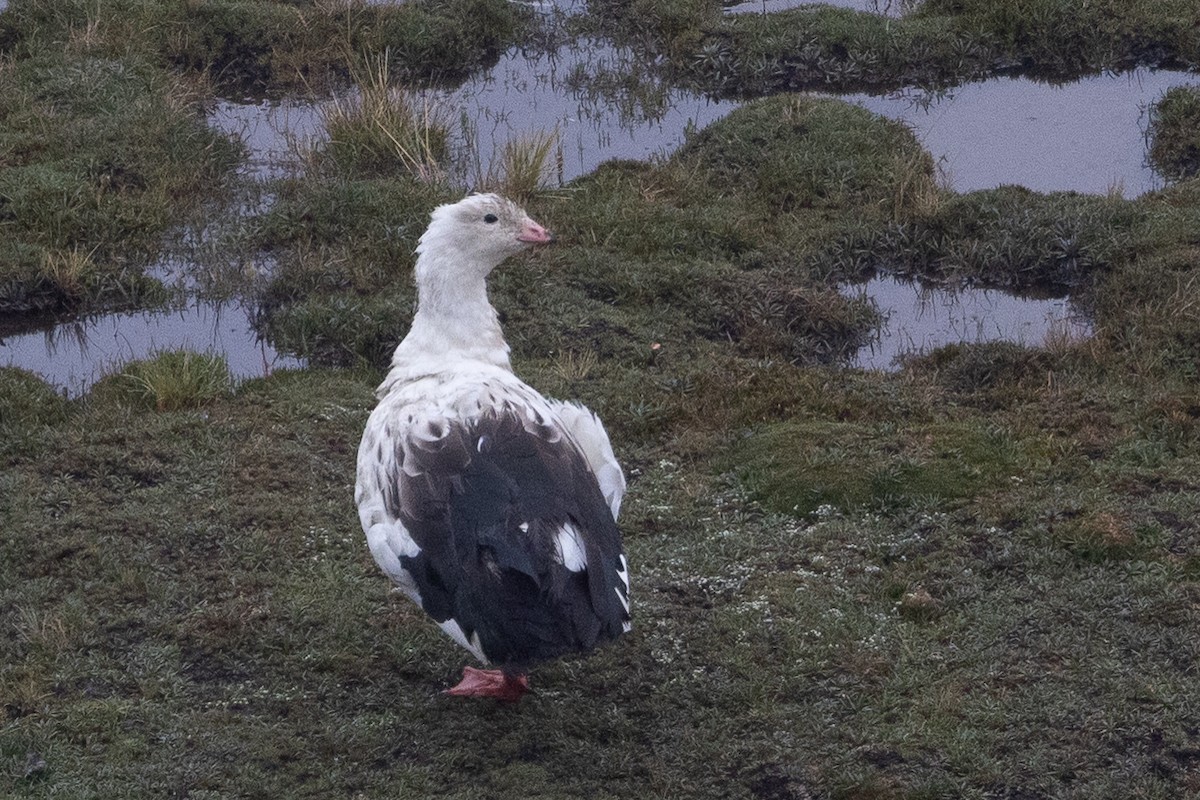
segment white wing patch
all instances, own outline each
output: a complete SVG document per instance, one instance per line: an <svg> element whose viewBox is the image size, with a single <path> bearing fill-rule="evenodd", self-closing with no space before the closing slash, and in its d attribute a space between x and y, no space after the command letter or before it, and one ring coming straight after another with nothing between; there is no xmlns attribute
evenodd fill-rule
<svg viewBox="0 0 1200 800"><path fill-rule="evenodd" d="M411 577L401 564L400 558L419 555L420 549L402 523L393 517L387 507L382 487L394 484L398 477L394 443L389 434L387 416L377 410L370 417L358 454L356 488L355 495L361 524L374 560L404 594L417 603L421 602L419 591Z"/></svg>
<svg viewBox="0 0 1200 800"><path fill-rule="evenodd" d="M468 639L460 625L451 617L444 622L438 623L439 627L456 642L474 655L484 666L490 663L483 653L479 636L476 632Z"/></svg>
<svg viewBox="0 0 1200 800"><path fill-rule="evenodd" d="M582 452L591 470L596 477L603 495L610 508L615 521L618 517L621 505L626 489L626 481L603 425L593 412L580 404L550 401L562 424Z"/></svg>
<svg viewBox="0 0 1200 800"><path fill-rule="evenodd" d="M625 555L621 553L620 557L621 568L617 571L617 575L625 591L623 593L619 587L613 587L628 616L630 614L629 585L629 576L628 563ZM623 621L623 631L627 633L632 629L632 624L630 620Z"/></svg>
<svg viewBox="0 0 1200 800"><path fill-rule="evenodd" d="M570 571L577 572L584 570L587 566L587 557L581 534L575 526L568 522L563 524L556 533L555 538L556 553L559 561Z"/></svg>
<svg viewBox="0 0 1200 800"><path fill-rule="evenodd" d="M378 522L369 526L364 524L368 546L373 557L379 566L403 592L415 602L420 604L421 598L416 586L408 572L403 567L400 561L401 556L413 557L420 553L420 549L399 521L391 520Z"/></svg>

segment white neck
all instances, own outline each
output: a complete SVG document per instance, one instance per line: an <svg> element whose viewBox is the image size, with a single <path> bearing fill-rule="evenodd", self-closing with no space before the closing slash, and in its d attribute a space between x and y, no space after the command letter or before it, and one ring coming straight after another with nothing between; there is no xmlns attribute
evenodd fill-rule
<svg viewBox="0 0 1200 800"><path fill-rule="evenodd" d="M410 331L397 348L392 359L392 371L401 370L412 377L444 371L455 361L472 360L510 369L509 347L504 339L496 311L489 302L485 279L491 267L471 272L452 267L446 261L457 256L452 252L436 254L427 250L419 255L416 267L418 294L417 309Z"/></svg>

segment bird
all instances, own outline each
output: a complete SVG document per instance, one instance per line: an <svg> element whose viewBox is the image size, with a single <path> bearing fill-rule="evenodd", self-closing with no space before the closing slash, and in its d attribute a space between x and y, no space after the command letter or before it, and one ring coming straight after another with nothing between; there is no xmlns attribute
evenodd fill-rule
<svg viewBox="0 0 1200 800"><path fill-rule="evenodd" d="M498 314L488 298L487 276L509 256L556 241L513 200L485 192L435 208L415 250L416 308L410 328L394 352L389 371L376 391L377 403L366 423L358 452L355 499L370 553L383 572L454 640L488 668L464 667L462 679L447 694L516 702L529 690L528 670L540 663L609 643L631 629L629 566L617 520L627 484L602 421L583 404L548 399L514 375Z"/></svg>

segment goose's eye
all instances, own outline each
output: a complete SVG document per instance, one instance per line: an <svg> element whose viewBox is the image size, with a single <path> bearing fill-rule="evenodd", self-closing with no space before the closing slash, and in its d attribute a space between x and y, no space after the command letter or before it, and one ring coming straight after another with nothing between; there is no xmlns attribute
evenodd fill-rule
<svg viewBox="0 0 1200 800"><path fill-rule="evenodd" d="M489 224L496 223L498 219L497 215L489 213L484 216L484 222Z"/></svg>

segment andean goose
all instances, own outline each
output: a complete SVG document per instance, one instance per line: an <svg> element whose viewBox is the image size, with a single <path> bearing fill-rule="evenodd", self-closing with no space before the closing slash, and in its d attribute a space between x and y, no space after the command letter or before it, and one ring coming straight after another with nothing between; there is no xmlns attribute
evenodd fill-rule
<svg viewBox="0 0 1200 800"><path fill-rule="evenodd" d="M554 238L515 204L494 194L481 194L435 209L416 250L417 308L410 331L395 351L390 371L376 393L380 401L368 420L358 453L356 501L371 552L381 569L454 640L495 671L465 667L462 681L447 693L516 700L529 688L524 672L535 662L590 649L630 629L628 567L616 521L626 483L601 422L584 406L548 400L513 374L497 314L488 299L485 279L506 257Z"/></svg>

